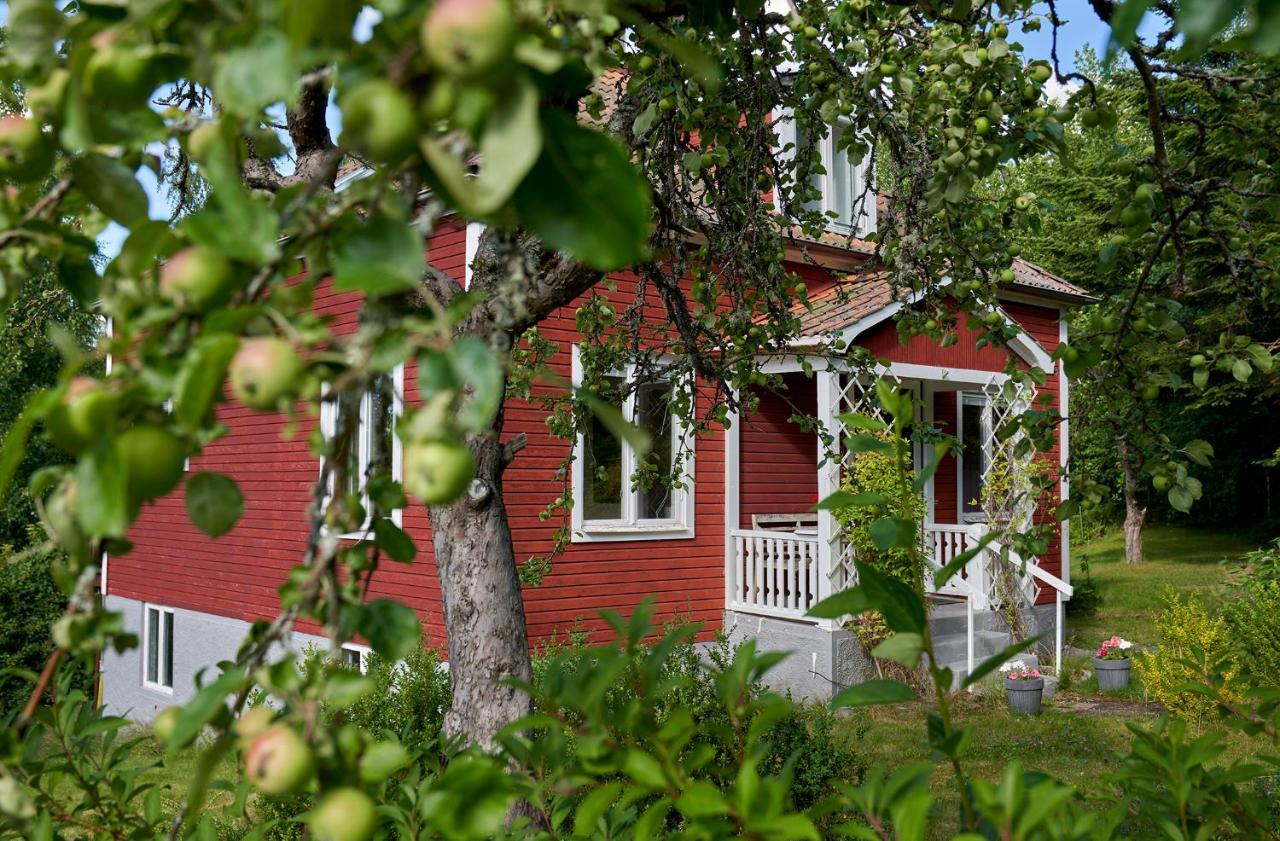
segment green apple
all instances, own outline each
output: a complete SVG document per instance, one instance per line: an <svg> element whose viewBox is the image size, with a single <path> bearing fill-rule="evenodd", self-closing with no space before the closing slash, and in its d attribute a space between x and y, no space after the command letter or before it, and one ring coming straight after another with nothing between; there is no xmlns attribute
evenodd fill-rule
<svg viewBox="0 0 1280 841"><path fill-rule="evenodd" d="M1169 488L1171 483L1169 478L1163 475L1157 475L1152 479L1153 486L1157 491L1164 492Z"/></svg>
<svg viewBox="0 0 1280 841"><path fill-rule="evenodd" d="M1007 284L1012 283L1016 280L1016 276L1013 270L1009 268L1007 268L1000 271L999 276L1000 282Z"/></svg>
<svg viewBox="0 0 1280 841"><path fill-rule="evenodd" d="M1154 384L1146 384L1141 390L1140 395L1141 399L1148 402L1153 401L1158 398L1160 391L1159 385Z"/></svg>
<svg viewBox="0 0 1280 841"><path fill-rule="evenodd" d="M413 105L409 98L394 85L384 79L371 79L355 86L338 100L343 116L342 144L364 152L376 160L391 163L401 162L417 148L419 131Z"/></svg>
<svg viewBox="0 0 1280 841"><path fill-rule="evenodd" d="M152 726L153 734L158 741L165 746L169 746L182 711L181 707L171 706L161 711L154 720Z"/></svg>
<svg viewBox="0 0 1280 841"><path fill-rule="evenodd" d="M34 120L16 116L0 117L0 180L29 181L44 176L53 161L52 141L42 133L40 124Z"/></svg>
<svg viewBox="0 0 1280 841"><path fill-rule="evenodd" d="M252 408L263 411L275 409L282 398L292 393L296 387L304 369L303 362L291 345L283 339L272 337L245 340L230 364L229 375L232 391L239 401Z"/></svg>
<svg viewBox="0 0 1280 841"><path fill-rule="evenodd" d="M974 130L976 135L985 136L990 132L991 126L991 122L987 117L979 116L974 121Z"/></svg>
<svg viewBox="0 0 1280 841"><path fill-rule="evenodd" d="M151 73L152 63L148 54L136 48L111 45L97 50L91 56L85 67L85 92L96 104L119 108L145 107L147 97L156 87Z"/></svg>
<svg viewBox="0 0 1280 841"><path fill-rule="evenodd" d="M164 496L175 488L182 479L186 454L184 445L176 435L159 426L143 423L127 429L117 437L116 443L127 476L129 495L136 500L150 500Z"/></svg>
<svg viewBox="0 0 1280 841"><path fill-rule="evenodd" d="M1099 124L1100 120L1098 112L1092 109L1088 109L1080 112L1080 117L1082 125L1087 128L1095 127Z"/></svg>
<svg viewBox="0 0 1280 841"><path fill-rule="evenodd" d="M372 838L378 827L378 819L374 802L367 794L355 788L345 787L332 790L323 797L307 818L311 836L318 841L367 841Z"/></svg>
<svg viewBox="0 0 1280 841"><path fill-rule="evenodd" d="M278 796L296 793L307 785L314 773L314 756L310 747L292 727L278 723L266 729L253 740L245 754L245 772L252 784L262 793Z"/></svg>
<svg viewBox="0 0 1280 841"><path fill-rule="evenodd" d="M194 246L182 250L170 257L161 270L159 286L161 295L182 312L199 313L225 305L240 284L231 262L217 252L201 246Z"/></svg>
<svg viewBox="0 0 1280 841"><path fill-rule="evenodd" d="M404 488L425 503L432 505L445 504L453 501L465 492L474 475L474 461L469 449L463 442L451 440L431 440L410 443L405 446L403 454Z"/></svg>
<svg viewBox="0 0 1280 841"><path fill-rule="evenodd" d="M1202 354L1195 354L1191 357L1190 362L1191 366L1197 368L1204 367L1207 363L1206 357Z"/></svg>
<svg viewBox="0 0 1280 841"><path fill-rule="evenodd" d="M486 74L505 62L510 54L516 34L515 22L508 0L438 0L424 19L421 35L424 48L429 59L435 66L446 73L462 77L474 77Z"/></svg>

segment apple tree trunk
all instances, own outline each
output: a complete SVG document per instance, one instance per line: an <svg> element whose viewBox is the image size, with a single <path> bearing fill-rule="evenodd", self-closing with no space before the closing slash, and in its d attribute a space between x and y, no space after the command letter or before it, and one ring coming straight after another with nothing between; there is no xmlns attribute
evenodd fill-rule
<svg viewBox="0 0 1280 841"><path fill-rule="evenodd" d="M467 495L450 505L429 507L434 552L441 585L452 689L452 706L445 719L446 733L465 736L471 742L489 749L498 730L531 710L526 694L503 683L507 678L530 679L531 665L522 595L509 524L501 489L501 475L508 457L499 440L501 412L489 431L468 439L476 464L476 477Z"/></svg>

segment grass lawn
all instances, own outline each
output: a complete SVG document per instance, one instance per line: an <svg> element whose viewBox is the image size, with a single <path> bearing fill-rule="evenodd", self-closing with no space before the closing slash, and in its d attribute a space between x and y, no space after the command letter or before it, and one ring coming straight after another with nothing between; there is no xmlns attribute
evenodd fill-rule
<svg viewBox="0 0 1280 841"><path fill-rule="evenodd" d="M966 770L980 778L996 781L1008 762L1017 758L1028 769L1045 772L1106 804L1110 799L1104 780L1128 752L1131 738L1127 725L1147 726L1156 720L1160 709L1146 701L1137 673L1129 690L1116 697L1099 696L1088 656L1068 657L1063 670L1068 676L1056 699L1038 718L1013 718L998 690L984 697L963 695L956 702L957 722L975 726L975 738L967 753ZM1149 646L1158 642L1153 619L1166 586L1199 592L1211 606L1220 600L1229 574L1252 545L1227 533L1155 525L1144 531L1146 561L1136 568L1123 562L1123 535L1118 531L1073 548L1073 580L1080 581L1080 557L1087 557L1104 600L1096 616L1070 618L1070 642L1089 649L1113 633ZM932 758L926 744L927 705L917 703L870 709L851 716L847 725L863 731L862 742L868 763L895 767ZM950 765L936 764L931 784L935 796L933 837L948 838L958 829L959 802ZM1225 761L1244 758L1266 750L1266 744L1227 730Z"/></svg>
<svg viewBox="0 0 1280 841"><path fill-rule="evenodd" d="M1144 530L1145 561L1139 566L1125 564L1123 554L1123 533L1118 529L1090 542L1072 546L1072 578L1076 583L1083 578L1082 561L1087 559L1092 577L1098 584L1104 600L1097 615L1089 617L1068 617L1069 642L1081 648L1094 648L1113 633L1147 646L1157 642L1153 619L1165 588L1171 586L1180 591L1195 590L1212 606L1219 599L1230 570L1239 565L1240 555L1256 547L1229 533L1169 526L1152 526Z"/></svg>

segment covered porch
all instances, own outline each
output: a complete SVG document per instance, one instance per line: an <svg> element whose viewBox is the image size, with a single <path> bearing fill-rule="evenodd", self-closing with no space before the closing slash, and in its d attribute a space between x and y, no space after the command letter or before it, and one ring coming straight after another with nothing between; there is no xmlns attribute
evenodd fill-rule
<svg viewBox="0 0 1280 841"><path fill-rule="evenodd" d="M834 632L838 624L806 616L811 606L828 595L855 583L854 554L831 511L812 511L815 502L839 489L854 456L843 444L850 433L838 419L845 413L879 414L873 390L875 378L887 378L915 395L917 408L913 441L913 466L918 470L931 463L938 434L953 436L958 442L924 487L925 513L921 541L926 556L925 587L931 599L955 617L964 630L963 652L956 665L970 669L981 652L982 615L998 604L991 568L1003 547L993 541L967 564L963 573L936 587L932 574L978 543L987 532L981 490L995 471L1029 469L1021 463L992 463L997 431L1007 418L1031 405L1032 392L1000 372L895 362L857 369L836 360L796 357L771 361L765 369L782 377L784 389L760 393L758 410L734 423L726 449L726 608L734 613L805 623ZM1041 565L1042 558L1014 558L1026 571L1017 585L1027 605L1053 605L1058 651L1061 647L1062 601L1070 597L1070 586Z"/></svg>

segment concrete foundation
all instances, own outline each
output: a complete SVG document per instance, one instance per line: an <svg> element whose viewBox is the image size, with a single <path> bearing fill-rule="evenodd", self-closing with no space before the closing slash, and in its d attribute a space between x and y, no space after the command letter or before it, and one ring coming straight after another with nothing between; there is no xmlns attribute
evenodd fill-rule
<svg viewBox="0 0 1280 841"><path fill-rule="evenodd" d="M141 645L120 655L110 650L104 652L102 662L103 702L107 712L140 721L149 721L166 707L187 702L197 691L197 676L206 683L218 675L216 663L234 658L250 627L248 622L178 608L174 608L172 691L144 685L144 653ZM108 595L105 606L123 614L126 630L143 639L144 602ZM329 644L325 638L308 634L294 633L289 647L298 652L312 646L327 649Z"/></svg>
<svg viewBox="0 0 1280 841"><path fill-rule="evenodd" d="M843 629L830 629L808 622L725 611L725 630L732 644L736 645L750 638L756 639L758 650L764 652L786 651L790 655L766 675L765 682L770 688L803 700L828 700L841 689L867 679L874 674L874 666L862 651L854 634Z"/></svg>

